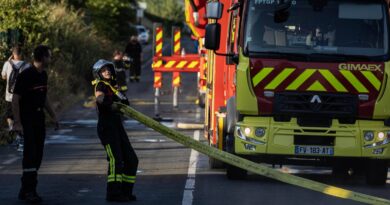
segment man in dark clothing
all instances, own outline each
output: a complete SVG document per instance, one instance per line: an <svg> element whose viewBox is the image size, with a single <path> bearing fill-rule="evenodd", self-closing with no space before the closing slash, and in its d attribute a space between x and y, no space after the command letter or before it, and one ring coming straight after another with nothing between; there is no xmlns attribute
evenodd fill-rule
<svg viewBox="0 0 390 205"><path fill-rule="evenodd" d="M126 78L126 74L125 70L126 68L123 59L123 52L116 50L115 51L113 54L113 62L115 66L116 76L118 88L121 92L126 93L128 89L127 87Z"/></svg>
<svg viewBox="0 0 390 205"><path fill-rule="evenodd" d="M93 67L96 80L94 81L95 87L95 94L98 111L98 122L97 129L99 138L107 153L107 159L109 162L106 199L108 201L112 201L123 202L136 200L136 197L132 194L138 165L138 158L131 145L125 130L123 126L120 114L112 107L114 102L121 102L128 105L129 103L127 98L119 91L117 89L114 81L116 77L115 70L113 63L105 60L98 60Z"/></svg>
<svg viewBox="0 0 390 205"><path fill-rule="evenodd" d="M51 54L49 47L41 45L34 48L34 61L30 68L28 68L18 75L15 86L12 104L14 119L15 119L13 128L14 130L23 134L25 142L23 156L23 174L21 180L22 184L18 198L31 203L38 203L42 201L41 197L36 193L37 181L37 173L40 167L43 155L44 142L45 138L45 115L42 109L46 109L58 128L58 122L55 114L47 98L47 83L48 77L45 70L50 62Z"/></svg>
<svg viewBox="0 0 390 205"><path fill-rule="evenodd" d="M138 41L137 36L133 36L130 38L130 42L127 45L125 49L125 54L131 58L133 59L132 64L130 70L130 82L137 81L135 82L139 82L140 80L141 71L142 55L142 48L139 42Z"/></svg>

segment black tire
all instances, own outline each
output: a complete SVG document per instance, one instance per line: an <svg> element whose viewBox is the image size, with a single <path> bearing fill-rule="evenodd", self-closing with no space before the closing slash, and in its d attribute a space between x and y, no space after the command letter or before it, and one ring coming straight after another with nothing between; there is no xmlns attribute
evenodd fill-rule
<svg viewBox="0 0 390 205"><path fill-rule="evenodd" d="M205 108L206 94L204 93L198 93L198 106L201 108Z"/></svg>
<svg viewBox="0 0 390 205"><path fill-rule="evenodd" d="M212 169L219 169L224 168L224 164L223 162L213 158L209 157L209 167ZM209 146L211 146L215 148L220 149L215 145L211 144L211 139L209 139ZM217 130L217 134L219 135L219 130ZM222 134L223 136L224 132L222 129ZM225 146L223 146L222 148L223 150ZM225 140L223 139L217 139L220 140ZM218 142L217 143L218 145Z"/></svg>
<svg viewBox="0 0 390 205"><path fill-rule="evenodd" d="M232 97L228 99L226 107L227 111L226 116L227 119L226 120L227 125L226 126L226 132L229 134L233 134L234 132L235 127L237 120L236 102L236 101L235 97Z"/></svg>
<svg viewBox="0 0 390 205"><path fill-rule="evenodd" d="M241 180L245 179L247 175L247 171L243 169L239 168L229 164L227 164L226 167L226 175L228 179L233 180ZM234 146L234 135L232 134L227 134L226 138L225 147L226 151L229 153L233 154L235 153Z"/></svg>
<svg viewBox="0 0 390 205"><path fill-rule="evenodd" d="M348 177L350 175L348 174L349 168L346 166L338 165L334 165L332 168L332 175L337 178L341 178L344 179Z"/></svg>
<svg viewBox="0 0 390 205"><path fill-rule="evenodd" d="M223 162L218 160L211 157L209 157L209 168L214 169L219 169L224 168L224 164ZM209 146L211 146L215 148L217 148L211 144L210 139L209 141Z"/></svg>
<svg viewBox="0 0 390 205"><path fill-rule="evenodd" d="M227 178L231 180L242 180L246 178L247 176L247 170L242 169L234 166L232 165L227 165L226 174Z"/></svg>
<svg viewBox="0 0 390 205"><path fill-rule="evenodd" d="M210 169L220 169L224 168L224 164L223 162L218 160L211 157L209 157L209 165Z"/></svg>
<svg viewBox="0 0 390 205"><path fill-rule="evenodd" d="M366 167L366 182L368 185L381 186L386 184L388 169L388 162L384 160L369 160Z"/></svg>

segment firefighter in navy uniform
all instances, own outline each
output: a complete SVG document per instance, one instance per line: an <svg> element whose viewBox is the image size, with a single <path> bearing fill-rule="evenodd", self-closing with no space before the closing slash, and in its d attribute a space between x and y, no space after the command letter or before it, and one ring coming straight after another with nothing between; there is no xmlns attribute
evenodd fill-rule
<svg viewBox="0 0 390 205"><path fill-rule="evenodd" d="M31 66L19 74L16 81L12 103L13 112L15 121L13 128L16 131L24 135L24 148L22 164L23 168L23 172L21 180L22 184L18 198L30 203L38 203L42 201L42 199L37 193L36 189L38 181L37 179L38 171L42 161L45 137L46 133L45 124L45 117L44 110L46 110L55 123L57 130L58 128L58 123L57 118L47 97L47 85L48 77L45 70L48 66L51 60L51 52L49 47L41 45L34 48L34 60Z"/></svg>
<svg viewBox="0 0 390 205"><path fill-rule="evenodd" d="M115 67L113 63L105 60L98 60L93 67L93 71L96 79L93 84L95 85L95 91L98 113L98 123L97 127L98 135L107 153L107 160L109 161L106 200L122 202L137 200L133 193L133 188L135 181L136 173L138 165L138 159L131 145L121 120L121 116L113 105L113 102L121 102L128 105L128 100L122 93L117 90L115 80Z"/></svg>
<svg viewBox="0 0 390 205"><path fill-rule="evenodd" d="M128 89L126 79L126 74L125 70L126 68L125 64L123 60L123 54L121 51L117 50L113 53L113 62L115 66L116 74L116 80L118 87L118 88L122 93L126 93Z"/></svg>

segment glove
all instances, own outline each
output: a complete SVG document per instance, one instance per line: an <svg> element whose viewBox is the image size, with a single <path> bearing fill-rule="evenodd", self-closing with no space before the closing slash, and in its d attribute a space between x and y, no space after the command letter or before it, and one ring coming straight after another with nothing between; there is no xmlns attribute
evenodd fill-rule
<svg viewBox="0 0 390 205"><path fill-rule="evenodd" d="M121 100L121 103L126 105L129 106L130 104L128 99L124 99L126 100Z"/></svg>
<svg viewBox="0 0 390 205"><path fill-rule="evenodd" d="M23 128L21 123L19 122L17 122L15 121L13 126L11 132L15 133L19 133L19 134L23 135Z"/></svg>

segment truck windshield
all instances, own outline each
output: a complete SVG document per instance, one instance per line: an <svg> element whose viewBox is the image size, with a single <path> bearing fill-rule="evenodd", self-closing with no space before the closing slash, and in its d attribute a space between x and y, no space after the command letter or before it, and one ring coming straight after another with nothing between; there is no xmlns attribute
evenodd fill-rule
<svg viewBox="0 0 390 205"><path fill-rule="evenodd" d="M266 55L266 53L287 55L291 54L303 56L323 54L327 56L357 56L370 58L379 57L384 57L388 55L389 40L388 35L387 8L383 0L362 0L358 1L344 0L291 0L291 7L286 7L281 11L276 9L278 0L249 0L247 6L247 13L245 27L245 36L244 40L245 52L250 55Z"/></svg>

